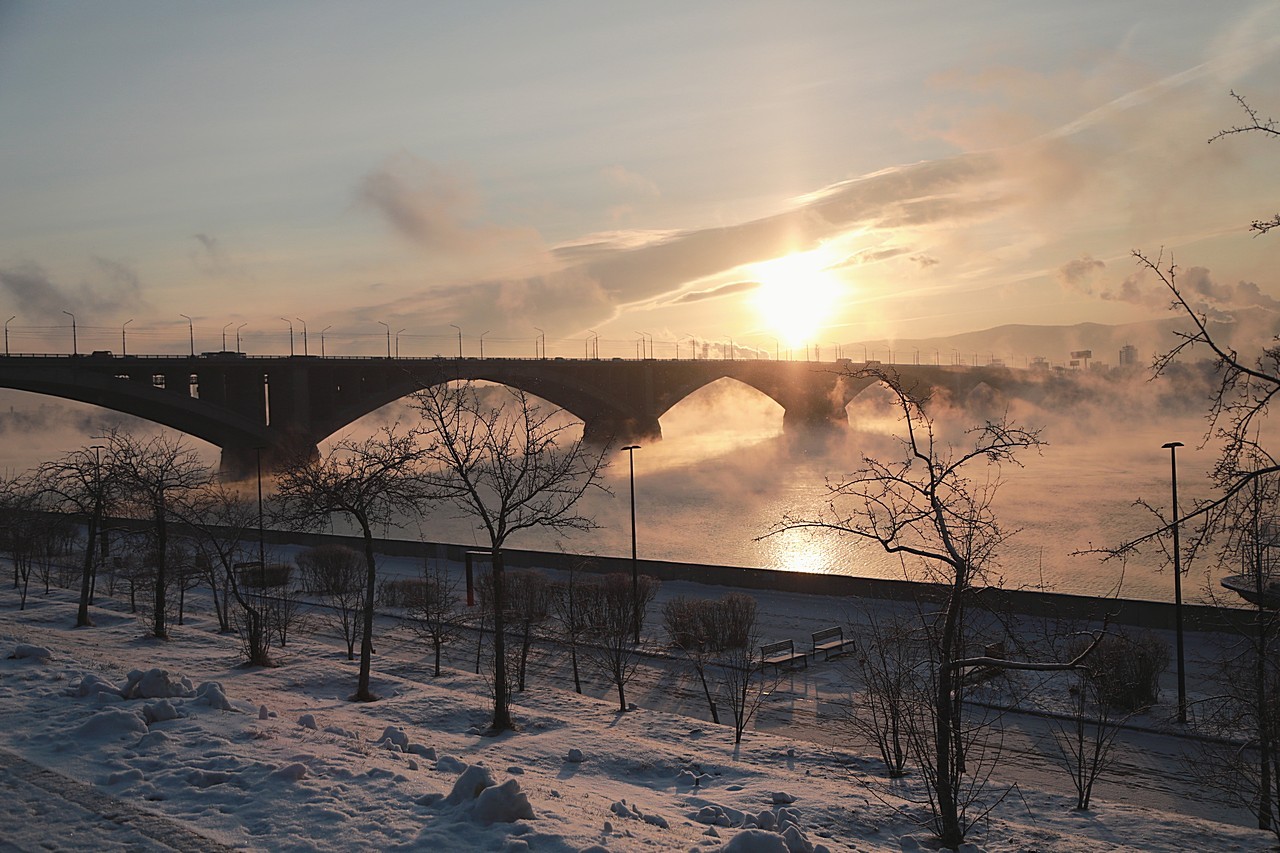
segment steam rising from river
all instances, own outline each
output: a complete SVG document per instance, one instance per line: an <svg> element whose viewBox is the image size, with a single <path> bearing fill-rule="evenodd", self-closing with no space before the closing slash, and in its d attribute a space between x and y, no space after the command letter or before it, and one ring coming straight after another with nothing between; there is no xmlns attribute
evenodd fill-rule
<svg viewBox="0 0 1280 853"><path fill-rule="evenodd" d="M635 453L638 549L641 558L891 577L920 577L918 569L845 537L792 531L760 540L783 515L815 516L824 500L823 485L856 469L862 455L896 454L898 421L891 397L882 389L870 388L849 405L850 432L825 438L782 435L782 409L770 399L732 380L721 380L692 395L661 418L664 441L648 442ZM1160 445L1177 439L1187 445L1179 451L1179 489L1183 507L1209 494L1206 476L1215 455L1213 447L1198 449L1204 434L1205 387L1192 380L1151 382L1141 373L1121 382L1078 376L1041 405L1007 398L982 387L966 401L934 400L929 409L943 440L962 444L965 430L1005 407L1021 425L1043 427L1048 447L1022 456L1023 467L1004 466L995 507L1006 530L1021 530L1002 551L1002 572L1008 587L1047 587L1079 594L1107 594L1119 581L1121 565L1069 555L1074 551L1121 542L1152 528L1152 515L1132 504L1137 497L1166 508L1169 504L1169 454ZM0 464L17 470L90 443L91 423L119 417L101 410L15 393L13 411L0 414ZM616 555L631 553L627 456L617 452L604 479L612 494L591 493L584 507L601 528L566 540L535 532L510 541L511 547ZM484 540L469 520L442 506L388 534L481 546ZM1170 599L1172 579L1158 552L1132 559L1124 569L1124 596ZM395 402L355 424L342 434L359 438L385 423L414 417L407 405ZM1233 571L1193 565L1185 589L1192 599L1207 583ZM215 464L217 448L191 440Z"/></svg>

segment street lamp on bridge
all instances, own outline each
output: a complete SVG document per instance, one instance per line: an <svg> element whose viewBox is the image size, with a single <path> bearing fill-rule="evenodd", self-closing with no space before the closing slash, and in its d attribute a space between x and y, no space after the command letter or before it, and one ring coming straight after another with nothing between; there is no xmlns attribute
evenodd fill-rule
<svg viewBox="0 0 1280 853"><path fill-rule="evenodd" d="M539 334L539 336L535 338L535 358L546 358L545 345L545 334L544 330L538 327L533 327Z"/></svg>
<svg viewBox="0 0 1280 853"><path fill-rule="evenodd" d="M321 357L324 358L325 356L325 332L332 328L332 324L322 329L320 333L321 349Z"/></svg>
<svg viewBox="0 0 1280 853"><path fill-rule="evenodd" d="M74 313L64 310L61 312L71 317L72 325L73 349L73 355L78 355L78 348L76 324L76 319Z"/></svg>
<svg viewBox="0 0 1280 853"><path fill-rule="evenodd" d="M192 318L184 314L178 314L182 317L187 320L189 329L189 353L191 357L194 357L194 335Z"/></svg>
<svg viewBox="0 0 1280 853"><path fill-rule="evenodd" d="M224 353L226 350L226 338L227 328L233 323L229 322L222 327L222 346L221 348ZM123 349L123 336L122 338L122 351Z"/></svg>
<svg viewBox="0 0 1280 853"><path fill-rule="evenodd" d="M479 335L479 357L484 360L484 337L491 332L487 330Z"/></svg>
<svg viewBox="0 0 1280 853"><path fill-rule="evenodd" d="M309 356L307 336L307 326L305 321L300 318L296 318L302 325L303 330L304 352L304 356Z"/></svg>
<svg viewBox="0 0 1280 853"><path fill-rule="evenodd" d="M448 324L453 328L457 330L458 344L458 357L461 361L463 357L463 336L461 327L454 324Z"/></svg>
<svg viewBox="0 0 1280 853"><path fill-rule="evenodd" d="M599 349L598 345L599 337L598 333L592 329L587 330L591 335L591 357L597 359L599 358Z"/></svg>
<svg viewBox="0 0 1280 853"><path fill-rule="evenodd" d="M280 317L280 319L288 324L289 328L290 357L294 357L294 329L292 323L288 318Z"/></svg>
<svg viewBox="0 0 1280 853"><path fill-rule="evenodd" d="M122 324L121 351L121 356L127 356L126 333L126 327L135 320L131 318Z"/></svg>
<svg viewBox="0 0 1280 853"><path fill-rule="evenodd" d="M5 355L9 356L9 336L8 327L10 322L14 319L16 319L16 315L13 315L5 321L4 328Z"/></svg>
<svg viewBox="0 0 1280 853"><path fill-rule="evenodd" d="M236 352L241 352L241 344L240 331L244 326L248 325L247 321L237 326L236 331Z"/></svg>
<svg viewBox="0 0 1280 853"><path fill-rule="evenodd" d="M389 360L392 356L391 347L391 333L389 324L382 321L377 321L379 324L383 325L386 330L386 343L387 357Z"/></svg>
<svg viewBox="0 0 1280 853"><path fill-rule="evenodd" d="M406 327L396 331L395 334L395 356L398 360L399 356L399 338L400 334L406 331Z"/></svg>

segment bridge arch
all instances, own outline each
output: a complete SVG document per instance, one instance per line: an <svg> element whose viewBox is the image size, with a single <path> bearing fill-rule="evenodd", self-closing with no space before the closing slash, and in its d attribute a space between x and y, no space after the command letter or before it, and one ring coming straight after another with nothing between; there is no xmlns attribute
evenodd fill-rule
<svg viewBox="0 0 1280 853"><path fill-rule="evenodd" d="M703 384L681 398L663 412L660 419L664 436L687 436L719 431L730 431L724 425L731 419L734 423L733 431L772 434L781 432L785 411L779 402L757 388L734 377L725 376Z"/></svg>

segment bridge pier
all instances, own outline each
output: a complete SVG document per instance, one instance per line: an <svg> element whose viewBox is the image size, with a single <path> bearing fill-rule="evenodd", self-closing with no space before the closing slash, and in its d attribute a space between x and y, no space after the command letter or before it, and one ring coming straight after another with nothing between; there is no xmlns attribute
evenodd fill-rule
<svg viewBox="0 0 1280 853"><path fill-rule="evenodd" d="M651 442L661 440L662 436L660 424L656 418L645 418L610 416L596 416L584 420L583 440L588 443L602 445L612 443L615 447L645 441Z"/></svg>

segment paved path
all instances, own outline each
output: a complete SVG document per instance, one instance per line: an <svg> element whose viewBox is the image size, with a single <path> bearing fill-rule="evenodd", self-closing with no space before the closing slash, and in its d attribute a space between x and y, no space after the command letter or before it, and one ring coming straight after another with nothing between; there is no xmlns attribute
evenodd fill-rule
<svg viewBox="0 0 1280 853"><path fill-rule="evenodd" d="M197 833L181 824L105 794L91 786L43 768L5 750L0 750L0 851L81 851L85 850L178 851L185 853L220 853L234 849Z"/></svg>

